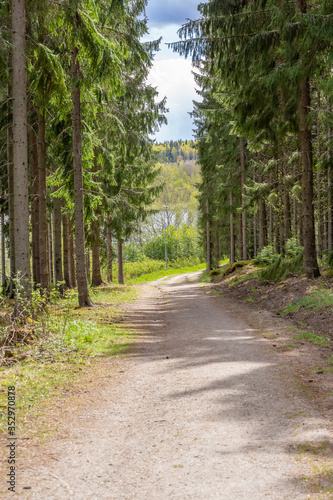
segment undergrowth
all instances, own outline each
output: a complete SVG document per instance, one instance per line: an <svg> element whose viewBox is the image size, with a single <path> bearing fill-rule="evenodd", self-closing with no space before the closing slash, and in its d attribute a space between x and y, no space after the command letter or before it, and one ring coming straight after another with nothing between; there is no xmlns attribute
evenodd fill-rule
<svg viewBox="0 0 333 500"><path fill-rule="evenodd" d="M30 411L37 411L36 407L45 400L50 399L74 381L95 356L117 356L126 351L136 338L136 333L119 324L122 314L118 305L133 301L137 296L137 288L130 286L113 285L96 289L91 292L95 308L76 309L77 291L69 291L64 299L59 299L46 307L37 320L29 319L24 328L33 333L15 345L2 346L2 366L0 370L0 406L4 407L8 385L16 386L18 421L21 426ZM0 318L2 333L10 317L8 312L12 306L9 300ZM5 422L0 420L0 429L4 427Z"/></svg>
<svg viewBox="0 0 333 500"><path fill-rule="evenodd" d="M325 347L329 346L329 342L327 338L321 335L317 335L313 332L303 332L296 336L297 339L305 339L315 344L320 345Z"/></svg>
<svg viewBox="0 0 333 500"><path fill-rule="evenodd" d="M282 311L282 314L287 314L296 312L303 307L307 309L313 309L318 310L333 306L333 294L332 290L328 289L318 289L306 296L297 301L290 304Z"/></svg>
<svg viewBox="0 0 333 500"><path fill-rule="evenodd" d="M271 281L275 282L280 281L289 277L295 274L301 274L303 271L303 255L301 252L292 259L285 259L280 256L273 264L268 267L261 270L259 274L259 279L262 281Z"/></svg>

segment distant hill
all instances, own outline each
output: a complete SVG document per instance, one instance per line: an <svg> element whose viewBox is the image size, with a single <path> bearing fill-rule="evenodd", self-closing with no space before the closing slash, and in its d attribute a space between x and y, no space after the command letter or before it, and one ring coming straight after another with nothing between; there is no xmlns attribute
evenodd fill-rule
<svg viewBox="0 0 333 500"><path fill-rule="evenodd" d="M195 148L196 142L191 140L186 140L184 141L180 140L176 141L170 140L172 141L167 141L154 145L153 148L157 155L157 160L162 163L182 163L189 164L189 162L192 162L192 166L197 160L198 156L197 152Z"/></svg>

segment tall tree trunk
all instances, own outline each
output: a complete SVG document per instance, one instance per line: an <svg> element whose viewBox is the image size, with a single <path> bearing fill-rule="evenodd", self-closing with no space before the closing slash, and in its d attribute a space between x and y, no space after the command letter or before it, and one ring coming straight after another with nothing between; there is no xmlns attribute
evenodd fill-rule
<svg viewBox="0 0 333 500"><path fill-rule="evenodd" d="M267 230L266 209L266 204L264 199L260 197L259 204L259 247L258 249L260 253L267 244ZM263 177L261 173L260 175L259 173L258 180L261 184L263 181Z"/></svg>
<svg viewBox="0 0 333 500"><path fill-rule="evenodd" d="M256 211L253 216L253 257L255 257L257 256L258 248L258 233L257 229L258 225L258 216Z"/></svg>
<svg viewBox="0 0 333 500"><path fill-rule="evenodd" d="M83 178L82 159L82 142L81 117L80 84L79 85L80 71L80 67L78 59L78 48L76 47L71 50L71 75L73 80L72 97L72 118L73 140L73 159L74 181L74 202L75 206L74 210L75 222L75 244L76 266L76 273L78 290L79 306L84 307L93 305L89 295L85 258L85 243L84 220Z"/></svg>
<svg viewBox="0 0 333 500"><path fill-rule="evenodd" d="M291 213L290 198L288 190L286 186L285 187L284 208L284 239L286 243L291 237Z"/></svg>
<svg viewBox="0 0 333 500"><path fill-rule="evenodd" d="M87 277L88 283L90 280L90 252L89 248L86 248L86 267Z"/></svg>
<svg viewBox="0 0 333 500"><path fill-rule="evenodd" d="M231 191L229 196L230 212L230 263L234 263L235 261L235 236L234 223L233 202L233 196Z"/></svg>
<svg viewBox="0 0 333 500"><path fill-rule="evenodd" d="M48 223L48 237L49 245L48 250L49 264L49 268L50 284L55 282L54 281L54 276L53 255L53 241L52 220L52 213L50 216L50 220Z"/></svg>
<svg viewBox="0 0 333 500"><path fill-rule="evenodd" d="M333 167L329 166L327 176L328 203L327 220L327 249L332 252L333 249L333 213L332 178L332 168ZM329 161L330 165L332 157L331 150L331 128L329 125L328 132L328 144L329 149L328 153ZM329 105L328 111L331 112L331 108Z"/></svg>
<svg viewBox="0 0 333 500"><path fill-rule="evenodd" d="M99 286L104 284L101 274L100 263L100 242L99 225L99 221L96 219L91 222L92 246L92 286Z"/></svg>
<svg viewBox="0 0 333 500"><path fill-rule="evenodd" d="M61 220L61 216L62 200L59 198L54 198L53 226L54 234L53 232L54 252L54 258L55 280L56 286L60 293L63 294L64 289L63 285L59 285L59 282L63 282L62 256L62 247ZM68 255L68 248L67 250L67 257ZM68 246L68 240L67 243Z"/></svg>
<svg viewBox="0 0 333 500"><path fill-rule="evenodd" d="M4 225L4 214L5 213L1 212L1 263L2 285L5 285L6 279L6 267L5 248L5 244Z"/></svg>
<svg viewBox="0 0 333 500"><path fill-rule="evenodd" d="M16 269L20 276L20 283L22 287L24 298L30 297L31 287L30 253L29 234L29 203L28 180L28 155L27 132L27 84L25 50L25 40L26 36L25 29L26 22L25 17L25 0L12 0L12 80L13 102L13 162L14 194L15 258ZM22 302L18 300L15 310L16 316L22 312Z"/></svg>
<svg viewBox="0 0 333 500"><path fill-rule="evenodd" d="M70 263L70 267L71 279L72 287L76 287L76 272L75 257L74 240L72 232L70 230L69 241L69 247Z"/></svg>
<svg viewBox="0 0 333 500"><path fill-rule="evenodd" d="M40 270L39 247L39 182L38 159L37 138L32 122L29 128L30 160L30 167L31 189L31 217L32 239L32 258L33 278L34 286L40 283ZM34 114L32 105L31 108L31 114L33 119Z"/></svg>
<svg viewBox="0 0 333 500"><path fill-rule="evenodd" d="M288 166L286 160L286 155L283 151L283 176L282 181L284 198L283 209L283 226L284 236L283 234L284 246L283 244L284 253L285 255L286 247L286 243L291 237L291 208L289 192L288 186L285 180L288 175Z"/></svg>
<svg viewBox="0 0 333 500"><path fill-rule="evenodd" d="M106 234L107 236L107 280L108 282L112 282L113 278L112 271L113 260L112 239L112 231L110 226L110 222L108 219L107 224Z"/></svg>
<svg viewBox="0 0 333 500"><path fill-rule="evenodd" d="M243 209L242 214L242 260L247 260L248 256L247 249L247 228L246 213L244 209L246 191L245 188L246 177L245 154L245 141L242 137L240 140L240 153L241 175L241 181L242 201L242 205Z"/></svg>
<svg viewBox="0 0 333 500"><path fill-rule="evenodd" d="M316 178L317 186L316 192L317 194L317 220L318 248L318 254L321 259L323 252L323 222L322 189L322 173L319 165ZM316 129L317 137L317 158L320 166L321 160L321 140L320 117L319 115L321 106L321 99L320 90L318 90L318 101L317 124L317 131Z"/></svg>
<svg viewBox="0 0 333 500"><path fill-rule="evenodd" d="M214 223L214 266L216 270L219 266L219 254L220 250L219 245L219 240L218 223L216 220Z"/></svg>
<svg viewBox="0 0 333 500"><path fill-rule="evenodd" d="M123 263L123 249L122 242L119 238L118 240L118 283L120 284L124 284Z"/></svg>
<svg viewBox="0 0 333 500"><path fill-rule="evenodd" d="M49 257L49 241L48 232L47 209L47 187L46 180L47 176L46 169L46 134L45 111L40 108L38 115L38 158L39 180L39 249L40 271L41 292L48 296L50 292L50 280Z"/></svg>
<svg viewBox="0 0 333 500"><path fill-rule="evenodd" d="M242 259L243 240L242 221L242 215L240 212L238 215L238 235L237 239L238 253L238 261L241 261Z"/></svg>
<svg viewBox="0 0 333 500"><path fill-rule="evenodd" d="M332 189L332 170L330 166L328 169L328 179L327 183L328 195L328 204L327 225L327 248L330 252L331 251L333 250L333 219L332 214L333 210Z"/></svg>
<svg viewBox="0 0 333 500"><path fill-rule="evenodd" d="M306 274L308 278L314 278L320 276L316 252L315 228L313 198L313 155L311 131L307 122L308 115L310 111L311 101L310 81L308 78L300 84L299 113L299 126L302 164L302 200L303 232L304 254L304 265ZM304 14L307 12L307 0L297 0L299 10Z"/></svg>
<svg viewBox="0 0 333 500"><path fill-rule="evenodd" d="M207 217L206 224L206 237L207 251L206 249L207 255L207 271L209 272L212 268L212 262L211 241L211 234L210 213L210 205L208 200L207 198L206 205L206 219Z"/></svg>
<svg viewBox="0 0 333 500"><path fill-rule="evenodd" d="M270 204L269 207L268 217L269 221L269 229L268 233L269 239L269 245L274 246L274 232L273 234L274 228L274 216L272 204ZM269 183L271 187L273 184L272 174L270 174L269 177Z"/></svg>
<svg viewBox="0 0 333 500"><path fill-rule="evenodd" d="M65 286L68 288L72 288L72 284L70 268L70 243L69 228L69 224L68 215L64 214L63 217L63 250L64 272L64 276Z"/></svg>
<svg viewBox="0 0 333 500"><path fill-rule="evenodd" d="M300 130L300 137L302 164L303 169L302 174L302 221L303 233L304 255L304 265L306 274L308 278L314 278L320 276L316 253L315 227L313 199L313 167L312 144L311 131L307 124L307 118L310 108L311 103L310 96L310 82L307 80L301 83L301 90L299 108Z"/></svg>
<svg viewBox="0 0 333 500"><path fill-rule="evenodd" d="M12 111L9 109L12 101L12 88L9 84L7 88L8 108L8 117L7 138L7 148L8 182L8 201L9 223L9 243L10 265L10 283L9 298L13 299L15 295L15 290L14 279L16 274L15 255L15 232L14 209L14 180L13 157L13 141L12 132L13 132L11 124L12 120Z"/></svg>

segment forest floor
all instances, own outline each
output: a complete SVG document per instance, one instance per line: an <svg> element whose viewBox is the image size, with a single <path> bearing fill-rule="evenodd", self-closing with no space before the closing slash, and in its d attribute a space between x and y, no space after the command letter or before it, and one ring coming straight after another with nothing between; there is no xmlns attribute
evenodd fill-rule
<svg viewBox="0 0 333 500"><path fill-rule="evenodd" d="M240 303L231 297L230 284L205 285L196 281L197 273L174 277L143 286L141 296L128 309L122 325L140 334L127 355L120 358L100 357L88 366L78 381L69 386L37 422L31 422L20 437L18 449L19 469L17 492L21 498L34 499L169 499L320 499L333 498L333 449L331 415L333 404L331 372L320 369L329 348L298 337L299 331L293 322L265 309L261 311L250 301ZM32 432L35 427L49 429L47 437ZM12 494L6 494L1 480L3 498L12 498Z"/></svg>

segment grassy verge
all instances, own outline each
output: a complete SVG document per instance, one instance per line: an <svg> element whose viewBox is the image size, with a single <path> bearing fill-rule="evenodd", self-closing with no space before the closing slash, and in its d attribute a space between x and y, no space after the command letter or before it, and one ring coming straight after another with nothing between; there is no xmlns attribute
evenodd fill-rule
<svg viewBox="0 0 333 500"><path fill-rule="evenodd" d="M3 357L3 365L0 369L0 406L2 411L0 421L0 431L5 429L5 411L8 386L15 386L17 395L17 420L21 431L29 415L38 416L39 407L44 405L54 397L62 393L66 386L71 385L89 365L94 357L101 356L113 357L124 353L135 340L136 333L119 324L122 315L120 305L133 301L138 295L137 287L113 285L94 290L91 293L95 307L91 309L76 309L77 299L76 291L69 291L65 299L59 299L49 306L37 321L29 321L27 327L31 333L29 342L23 342L10 350L10 357ZM3 327L11 307L8 301L2 309L1 323Z"/></svg>
<svg viewBox="0 0 333 500"><path fill-rule="evenodd" d="M327 347L329 346L329 342L327 338L326 337L321 335L317 335L313 332L303 332L296 336L297 339L305 339L315 344Z"/></svg>
<svg viewBox="0 0 333 500"><path fill-rule="evenodd" d="M166 276L176 275L185 273L190 272L200 271L205 269L206 264L204 263L193 266L184 267L178 268L169 268L167 271L166 269L147 274L144 274L138 277L128 280L128 284L139 284L157 280Z"/></svg>
<svg viewBox="0 0 333 500"><path fill-rule="evenodd" d="M297 312L299 309L304 308L309 309L318 310L333 306L333 294L332 290L328 289L317 289L308 295L304 297L297 301L295 301L287 306L282 312L284 315Z"/></svg>

